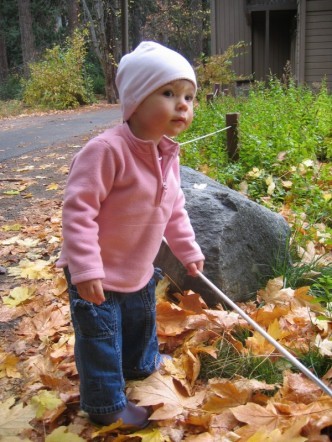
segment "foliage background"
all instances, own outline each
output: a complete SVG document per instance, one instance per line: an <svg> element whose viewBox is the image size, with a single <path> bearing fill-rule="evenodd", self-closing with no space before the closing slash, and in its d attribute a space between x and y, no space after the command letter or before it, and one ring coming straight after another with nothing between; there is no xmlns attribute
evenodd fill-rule
<svg viewBox="0 0 332 442"><path fill-rule="evenodd" d="M155 1L149 0L142 2L132 0L128 2L128 48L123 48L122 1L89 0L23 0L30 7L33 28L27 31L33 33L35 44L31 51L34 55L30 62L38 61L45 57L45 51L50 50L55 46L65 47L67 38L72 36L74 31L73 22L81 29L89 29L88 51L85 61L85 69L89 72L96 93L103 93L111 103L117 99L114 81L114 74L116 65L123 53L134 48L142 39L153 39L180 51L192 61L209 52L209 36L210 32L209 11L209 0L197 0ZM22 0L0 0L0 44L0 76L0 99L21 98L22 90L19 79L24 73L21 36L22 32L18 11L18 5ZM7 66L2 66L5 59ZM76 11L76 17L71 15Z"/></svg>

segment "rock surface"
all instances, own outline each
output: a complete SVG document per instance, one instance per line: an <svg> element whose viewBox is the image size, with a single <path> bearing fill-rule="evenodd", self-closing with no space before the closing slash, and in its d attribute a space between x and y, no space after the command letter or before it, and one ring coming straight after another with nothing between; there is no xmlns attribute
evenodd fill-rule
<svg viewBox="0 0 332 442"><path fill-rule="evenodd" d="M260 205L249 200L243 195L224 186L196 171L182 165L181 172L182 187L186 197L186 207L196 234L196 238L206 258L204 272L205 276L209 279L233 301L245 301L255 296L258 289L264 286L267 280L273 275L272 270L276 267L278 262L288 260L287 249L287 242L290 231L287 223L281 216ZM177 285L182 291L190 289L200 294L210 307L221 302L220 297L199 278L188 277L184 268L170 251L167 245L163 243L154 264L161 268L174 282L170 289L174 291Z"/></svg>

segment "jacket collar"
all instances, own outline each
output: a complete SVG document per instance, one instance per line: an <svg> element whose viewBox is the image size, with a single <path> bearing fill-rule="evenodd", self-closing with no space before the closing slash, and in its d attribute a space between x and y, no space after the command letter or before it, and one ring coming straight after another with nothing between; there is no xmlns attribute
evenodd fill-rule
<svg viewBox="0 0 332 442"><path fill-rule="evenodd" d="M130 129L129 125L125 121L121 127L123 135L131 149L135 151L137 154L150 155L157 155L157 148L163 156L170 156L178 155L179 151L179 144L167 136L163 136L158 146L156 146L154 142L150 140L143 140L136 137L134 135Z"/></svg>

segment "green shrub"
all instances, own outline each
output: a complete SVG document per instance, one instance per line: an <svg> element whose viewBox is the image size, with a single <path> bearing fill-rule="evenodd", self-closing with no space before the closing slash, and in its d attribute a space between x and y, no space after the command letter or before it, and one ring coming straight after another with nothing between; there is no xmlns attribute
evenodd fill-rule
<svg viewBox="0 0 332 442"><path fill-rule="evenodd" d="M207 57L203 57L199 62L196 68L197 79L204 93L208 90L212 92L215 83L226 85L232 84L237 77L235 73L232 69L232 63L233 59L239 57L245 53L246 44L242 41L238 43L230 46L224 53Z"/></svg>
<svg viewBox="0 0 332 442"><path fill-rule="evenodd" d="M0 100L0 119L5 118L11 116L16 116L26 112L27 110L25 106L23 105L22 101L16 100Z"/></svg>
<svg viewBox="0 0 332 442"><path fill-rule="evenodd" d="M25 88L23 97L24 101L27 105L58 109L74 108L82 104L87 104L93 100L91 81L84 71L84 63L86 55L85 43L83 34L76 32L72 38L67 40L66 46L63 50L59 45L47 50L42 61L30 64L31 77L24 84Z"/></svg>
<svg viewBox="0 0 332 442"><path fill-rule="evenodd" d="M16 74L12 75L11 75L2 83L0 83L0 100L20 100L22 97L22 85L20 77Z"/></svg>
<svg viewBox="0 0 332 442"><path fill-rule="evenodd" d="M307 223L312 225L316 223L325 223L328 228L332 228L331 198L330 185L331 181L332 111L332 97L328 92L324 81L318 93L304 86L298 86L290 79L286 85L275 78L271 78L268 84L256 83L251 87L248 97L239 97L225 96L218 98L209 103L202 99L195 110L195 118L190 129L179 137L180 144L225 127L226 114L236 112L240 113L239 128L239 161L233 162L227 157L226 131L195 142L186 144L181 148L181 160L183 164L205 173L223 184L247 194L249 198L278 212L285 204L301 217L305 213Z"/></svg>
<svg viewBox="0 0 332 442"><path fill-rule="evenodd" d="M91 80L92 90L93 88L93 93L96 95L105 95L105 78L99 62L96 58L90 55L90 56L86 64L86 71L88 76Z"/></svg>
<svg viewBox="0 0 332 442"><path fill-rule="evenodd" d="M332 266L327 266L323 268L318 277L315 278L313 283L310 288L310 293L316 298L317 302L320 302L326 309L328 315L330 320L332 317Z"/></svg>

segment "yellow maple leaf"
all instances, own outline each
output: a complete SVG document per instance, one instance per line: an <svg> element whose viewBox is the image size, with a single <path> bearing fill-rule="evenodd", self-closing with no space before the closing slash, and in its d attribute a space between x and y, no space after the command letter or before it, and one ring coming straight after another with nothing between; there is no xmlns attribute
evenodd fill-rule
<svg viewBox="0 0 332 442"><path fill-rule="evenodd" d="M41 390L37 395L33 396L31 400L31 404L36 408L36 417L41 418L46 411L53 410L57 408L63 404L62 400L58 398L57 393L50 391L45 390Z"/></svg>
<svg viewBox="0 0 332 442"><path fill-rule="evenodd" d="M70 432L68 427L62 426L61 426L57 428L50 434L45 438L45 442L83 442L86 440L82 438L77 434Z"/></svg>
<svg viewBox="0 0 332 442"><path fill-rule="evenodd" d="M59 296L64 293L65 293L68 287L67 281L66 281L65 277L60 276L54 279L54 283L55 289L54 287L53 293L56 295L54 296Z"/></svg>
<svg viewBox="0 0 332 442"><path fill-rule="evenodd" d="M307 423L309 419L308 416L300 416L295 419L290 419L289 426L284 432L279 427L272 431L268 431L264 429L260 429L252 436L247 439L247 442L304 442L308 440L307 438L300 435L302 429Z"/></svg>
<svg viewBox="0 0 332 442"><path fill-rule="evenodd" d="M0 356L0 378L8 377L11 378L20 378L22 377L20 373L18 372L17 367L19 360L14 354L6 353L1 353Z"/></svg>
<svg viewBox="0 0 332 442"><path fill-rule="evenodd" d="M2 230L7 231L20 231L22 227L22 225L20 224L14 224L12 225L5 225L1 227Z"/></svg>
<svg viewBox="0 0 332 442"><path fill-rule="evenodd" d="M57 190L59 186L57 183L52 183L46 187L47 192L48 191L53 190Z"/></svg>
<svg viewBox="0 0 332 442"><path fill-rule="evenodd" d="M19 434L25 429L31 429L29 422L35 417L35 413L33 409L30 405L23 407L22 403L15 405L15 398L13 397L0 404L0 439L7 440L8 437L14 436Z"/></svg>
<svg viewBox="0 0 332 442"><path fill-rule="evenodd" d="M124 435L120 435L113 440L118 442L122 441L126 441L132 438L135 439L139 437L141 442L164 442L165 439L161 432L159 428L148 428L139 430L125 436ZM104 435L110 432L115 430L116 428L120 428L124 429L130 426L121 425L121 421L117 421L119 422L108 426L105 426L92 434L93 438Z"/></svg>
<svg viewBox="0 0 332 442"><path fill-rule="evenodd" d="M12 245L16 244L21 246L30 248L31 247L35 247L41 241L38 239L26 238L22 239L21 236L17 235L19 236L15 236L2 241L2 244L5 245Z"/></svg>
<svg viewBox="0 0 332 442"><path fill-rule="evenodd" d="M251 337L247 338L246 342L247 346L252 352L253 354L258 355L265 355L270 354L274 351L275 347L268 341L256 330ZM271 337L278 341L288 336L290 334L286 330L282 330L277 319L275 319L272 324L269 325L267 332Z"/></svg>
<svg viewBox="0 0 332 442"><path fill-rule="evenodd" d="M11 307L14 307L23 303L27 300L32 298L35 293L36 289L36 287L29 287L19 286L21 287L16 287L10 291L8 296L4 296L3 299L3 303Z"/></svg>
<svg viewBox="0 0 332 442"><path fill-rule="evenodd" d="M8 270L8 275L16 277L21 277L35 280L46 279L52 279L54 275L50 272L52 265L50 262L46 261L40 259L35 261L24 260L20 261L19 266L15 267L10 267Z"/></svg>
<svg viewBox="0 0 332 442"><path fill-rule="evenodd" d="M18 195L20 192L17 190L7 190L9 191L4 191L3 194L8 195Z"/></svg>
<svg viewBox="0 0 332 442"><path fill-rule="evenodd" d="M277 305L278 306L273 306L273 310L269 310L266 308L262 308L258 309L251 315L254 320L259 324L266 327L270 324L273 320L278 319L283 316L289 311L289 307Z"/></svg>

